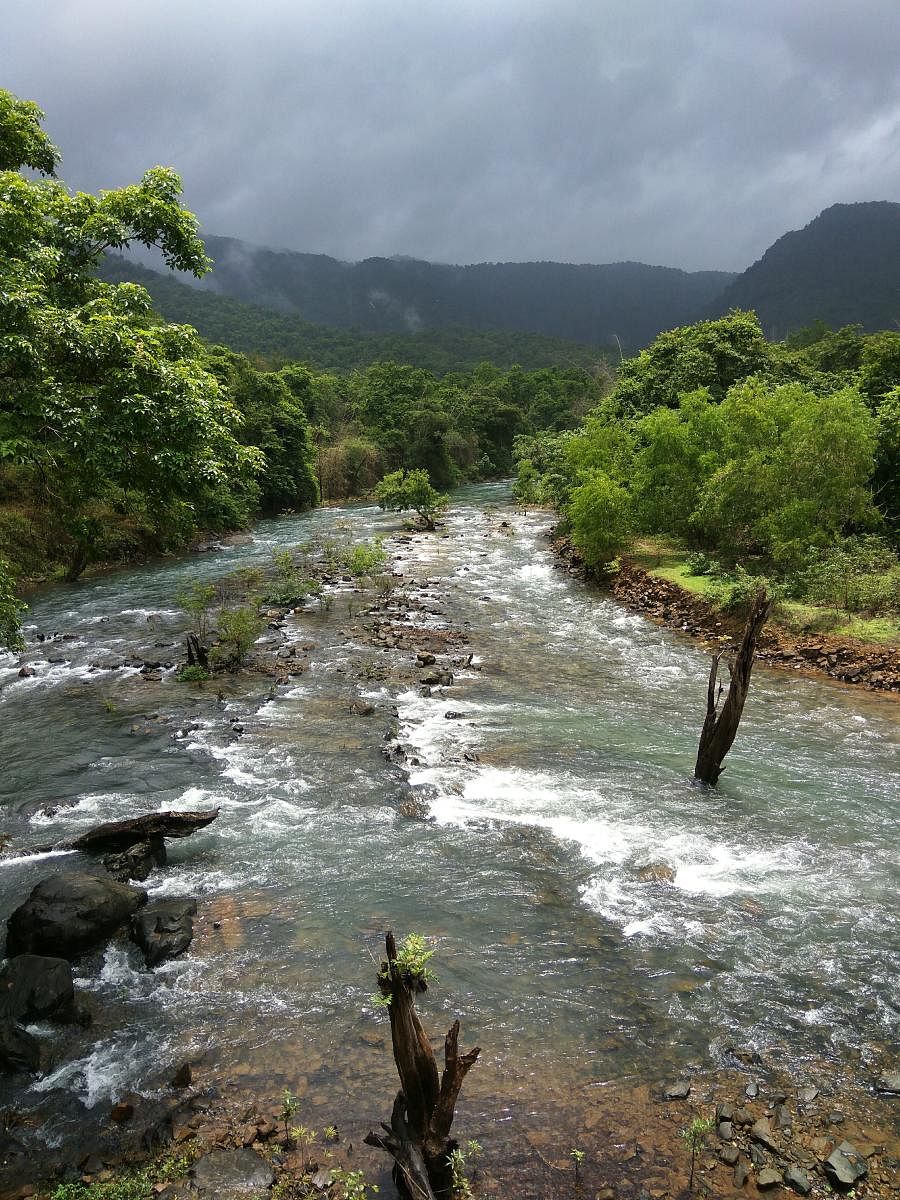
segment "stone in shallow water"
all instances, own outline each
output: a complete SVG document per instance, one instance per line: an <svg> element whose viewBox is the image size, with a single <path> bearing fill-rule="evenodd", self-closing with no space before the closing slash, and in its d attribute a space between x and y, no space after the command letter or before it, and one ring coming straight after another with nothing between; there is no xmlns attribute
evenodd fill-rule
<svg viewBox="0 0 900 1200"><path fill-rule="evenodd" d="M20 1025L8 1020L0 1020L0 1072L9 1073L25 1072L36 1073L40 1067L40 1043Z"/></svg>
<svg viewBox="0 0 900 1200"><path fill-rule="evenodd" d="M79 872L65 872L44 879L35 886L27 899L8 919L7 953L11 956L28 953L54 955L70 959L105 942L147 899L146 891L116 881L106 876L101 877Z"/></svg>
<svg viewBox="0 0 900 1200"><path fill-rule="evenodd" d="M686 1099L690 1093L691 1087L690 1082L682 1080L668 1086L665 1090L665 1098L669 1100L677 1100Z"/></svg>
<svg viewBox="0 0 900 1200"><path fill-rule="evenodd" d="M894 1071L892 1072L886 1072L880 1076L876 1083L876 1087L877 1091L883 1094L900 1094L900 1071Z"/></svg>
<svg viewBox="0 0 900 1200"><path fill-rule="evenodd" d="M199 1159L194 1165L191 1172L196 1192L219 1200L246 1200L267 1195L274 1180L273 1171L264 1158L254 1150L245 1148L234 1150L215 1150Z"/></svg>
<svg viewBox="0 0 900 1200"><path fill-rule="evenodd" d="M143 950L147 966L154 966L181 953L189 946L193 936L193 916L198 908L194 899L181 899L156 902L148 906L133 918L131 937Z"/></svg>

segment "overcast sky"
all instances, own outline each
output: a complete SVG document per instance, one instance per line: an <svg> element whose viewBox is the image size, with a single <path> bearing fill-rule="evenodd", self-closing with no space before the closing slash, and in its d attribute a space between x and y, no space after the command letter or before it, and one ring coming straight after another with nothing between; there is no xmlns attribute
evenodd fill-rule
<svg viewBox="0 0 900 1200"><path fill-rule="evenodd" d="M92 190L129 183L156 162L176 167L185 179L186 199L207 232L350 259L398 253L447 262L554 259L577 262L633 260L683 267L743 269L786 229L799 228L835 201L900 199L900 1L892 0L398 0L1 0L0 85L41 103L48 130L63 151L62 177L72 186Z"/></svg>

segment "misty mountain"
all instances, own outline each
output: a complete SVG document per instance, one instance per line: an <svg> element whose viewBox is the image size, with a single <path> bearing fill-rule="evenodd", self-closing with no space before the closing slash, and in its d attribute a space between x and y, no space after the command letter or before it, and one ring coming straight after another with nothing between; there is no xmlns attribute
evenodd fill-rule
<svg viewBox="0 0 900 1200"><path fill-rule="evenodd" d="M858 323L867 332L900 327L900 204L887 201L832 205L801 230L786 233L773 244L760 259L728 285L708 311L717 316L732 308L755 309L769 338L780 339L795 330L822 321L832 329Z"/></svg>
<svg viewBox="0 0 900 1200"><path fill-rule="evenodd" d="M100 274L109 282L138 282L150 293L155 310L168 321L193 325L205 339L249 354L258 353L269 359L303 361L323 370L342 372L390 360L421 367L441 376L451 372L469 372L485 360L504 370L517 365L528 371L549 366L579 367L593 374L601 360L610 355L602 348L516 330L475 330L457 327L408 333L368 333L313 324L293 315L190 286L168 271L164 274L112 253L101 263Z"/></svg>
<svg viewBox="0 0 900 1200"><path fill-rule="evenodd" d="M297 315L312 323L379 333L404 332L462 326L478 330L505 329L522 330L594 345L613 345L617 337L627 352L637 350L662 330L688 322L710 306L735 275L727 272L693 272L628 262L599 265L576 265L548 262L520 263L485 263L468 266L441 265L403 257L369 259L347 264L327 256L259 248L234 239L210 236L204 240L215 265L203 286L232 298Z"/></svg>

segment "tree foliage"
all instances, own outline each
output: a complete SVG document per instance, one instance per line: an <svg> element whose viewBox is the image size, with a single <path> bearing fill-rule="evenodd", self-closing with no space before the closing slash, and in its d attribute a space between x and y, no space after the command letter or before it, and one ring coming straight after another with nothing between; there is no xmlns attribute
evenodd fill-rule
<svg viewBox="0 0 900 1200"><path fill-rule="evenodd" d="M417 469L409 472L400 470L386 475L375 488L375 498L382 509L395 512L412 511L416 512L427 529L434 529L436 519L449 503L449 497L437 491L432 485L425 470Z"/></svg>

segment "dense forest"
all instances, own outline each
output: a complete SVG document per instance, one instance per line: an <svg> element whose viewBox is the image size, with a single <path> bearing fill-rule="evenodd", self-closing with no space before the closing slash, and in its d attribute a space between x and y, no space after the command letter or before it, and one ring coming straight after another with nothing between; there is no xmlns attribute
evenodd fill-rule
<svg viewBox="0 0 900 1200"><path fill-rule="evenodd" d="M99 273L106 282L135 282L148 290L155 310L169 321L190 324L206 339L280 365L283 361L303 361L319 369L342 372L363 368L381 361L395 361L426 369L436 375L471 371L484 361L506 369L515 365L527 370L549 366L578 367L594 371L604 358L611 357L609 350L526 331L506 329L479 329L457 326L408 332L365 333L352 329L313 324L292 314L237 300L227 295L191 287L171 274L166 275L112 254L100 262Z"/></svg>
<svg viewBox="0 0 900 1200"><path fill-rule="evenodd" d="M60 570L73 580L90 564L183 547L199 529L219 531L242 527L258 515L308 508L320 500L366 493L385 472L425 468L438 488L465 479L510 473L515 436L571 427L598 398L603 377L579 367L504 371L485 362L470 372L437 375L410 365L383 361L340 376L293 363L274 368L224 347L203 343L193 328L159 319L147 291L135 283L101 280L95 271L105 252L135 243L158 246L169 267L202 276L209 266L193 215L180 205L181 180L171 169L153 168L138 184L93 196L69 191L54 178L59 153L43 132L37 106L0 92L2 287L0 294L0 537L5 641L16 628L11 578L41 578Z"/></svg>
<svg viewBox="0 0 900 1200"><path fill-rule="evenodd" d="M733 308L755 310L768 337L779 339L819 321L834 329L855 323L870 332L900 328L900 203L879 202L832 205L801 230L784 234L760 259L729 285L709 310L709 315L723 315Z"/></svg>
<svg viewBox="0 0 900 1200"><path fill-rule="evenodd" d="M479 330L521 330L593 345L612 345L617 339L625 349L637 350L663 329L686 322L705 311L734 276L727 272L694 272L630 262L595 265L556 263L484 263L460 267L400 257L371 259L350 265L325 256L260 248L229 238L208 236L205 244L216 265L203 285L235 299L298 315L305 321L378 333L464 327Z"/></svg>
<svg viewBox="0 0 900 1200"><path fill-rule="evenodd" d="M518 494L523 501L551 503L561 510L576 547L589 565L602 572L642 534L676 539L690 551L693 574L719 577L726 602L740 605L764 579L777 594L875 614L900 611L900 575L896 555L900 514L900 333L865 334L856 326L833 332L819 325L779 343L767 342L755 314L736 311L726 317L670 331L622 367L614 387L577 431L518 439Z"/></svg>

